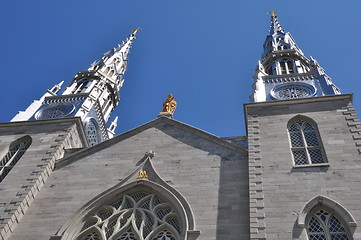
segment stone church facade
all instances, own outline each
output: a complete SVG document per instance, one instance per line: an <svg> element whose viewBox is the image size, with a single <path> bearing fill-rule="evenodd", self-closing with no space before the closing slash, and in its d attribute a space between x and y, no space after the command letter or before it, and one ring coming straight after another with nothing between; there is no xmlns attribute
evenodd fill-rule
<svg viewBox="0 0 361 240"><path fill-rule="evenodd" d="M257 66L250 103L244 104L247 137L221 138L172 119L172 113L167 107L157 119L115 137L116 118L109 125L110 114L119 103L119 91L122 86L130 49L139 29L135 30L123 43L105 54L87 70L79 72L62 94L58 94L62 83L55 86L9 122L0 124L0 240L142 240L279 239L342 240L361 239L361 232L358 225L361 220L361 174L361 124L353 107L351 94L342 94L316 60L306 58L290 34L282 29L275 12L271 12L271 28L264 45L264 53Z"/></svg>

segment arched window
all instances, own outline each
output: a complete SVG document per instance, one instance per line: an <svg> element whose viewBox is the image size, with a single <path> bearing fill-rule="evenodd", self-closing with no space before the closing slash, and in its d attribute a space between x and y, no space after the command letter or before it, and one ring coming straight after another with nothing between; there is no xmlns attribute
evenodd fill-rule
<svg viewBox="0 0 361 240"><path fill-rule="evenodd" d="M294 61L290 59L284 58L280 60L279 59L280 74L290 74L295 72L294 65ZM285 49L284 46L283 49Z"/></svg>
<svg viewBox="0 0 361 240"><path fill-rule="evenodd" d="M294 66L292 61L287 61L288 74L289 73L294 73Z"/></svg>
<svg viewBox="0 0 361 240"><path fill-rule="evenodd" d="M316 124L312 122L312 121L300 116L298 116L291 120L288 125L288 130L290 138L291 149L293 157L294 163L296 165L321 164L327 162L317 128Z"/></svg>
<svg viewBox="0 0 361 240"><path fill-rule="evenodd" d="M23 155L27 149L28 149L32 142L32 140L30 136L25 136L16 140L10 144L8 152L5 155L0 161L0 182L2 181L15 165Z"/></svg>
<svg viewBox="0 0 361 240"><path fill-rule="evenodd" d="M286 66L285 62L281 61L283 62L280 62L281 74L287 74Z"/></svg>
<svg viewBox="0 0 361 240"><path fill-rule="evenodd" d="M83 220L80 228L80 232L72 239L79 240L106 240L110 239L119 240L180 240L183 235L181 221L176 209L170 202L154 193L143 191L137 191L124 194L111 201L107 204L101 206L96 209Z"/></svg>
<svg viewBox="0 0 361 240"><path fill-rule="evenodd" d="M314 211L310 212L306 221L307 222L306 227L307 233L310 240L351 240L352 238L350 235L349 230L346 224L342 220L342 219L333 212L327 208L322 207L322 208L317 207Z"/></svg>

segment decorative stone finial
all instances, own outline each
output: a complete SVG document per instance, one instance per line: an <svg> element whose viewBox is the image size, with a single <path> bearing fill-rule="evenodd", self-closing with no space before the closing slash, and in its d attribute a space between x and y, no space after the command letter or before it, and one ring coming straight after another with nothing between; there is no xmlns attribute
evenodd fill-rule
<svg viewBox="0 0 361 240"><path fill-rule="evenodd" d="M166 100L163 104L163 108L162 112L158 115L159 117L164 116L168 117L172 117L177 105L176 101L175 101L173 96L172 94L168 94L168 96Z"/></svg>
<svg viewBox="0 0 361 240"><path fill-rule="evenodd" d="M149 150L149 151L145 153L145 157L153 158L155 156L155 152L153 150Z"/></svg>

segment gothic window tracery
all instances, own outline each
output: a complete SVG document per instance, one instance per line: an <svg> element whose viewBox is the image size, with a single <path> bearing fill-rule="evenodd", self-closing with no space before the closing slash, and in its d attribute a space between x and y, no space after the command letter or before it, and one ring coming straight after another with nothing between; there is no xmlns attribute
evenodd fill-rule
<svg viewBox="0 0 361 240"><path fill-rule="evenodd" d="M177 212L171 203L161 198L155 194L143 191L137 192L123 195L117 199L113 200L110 204L101 206L90 215L83 220L80 232L75 236L74 240L180 240L183 235L181 223L179 216Z"/></svg>
<svg viewBox="0 0 361 240"><path fill-rule="evenodd" d="M291 148L292 153L295 166L296 165L300 165L321 164L326 162L326 158L323 149L321 141L316 125L305 119L301 117L297 117L296 119L292 120L289 125L288 130L290 138Z"/></svg>
<svg viewBox="0 0 361 240"><path fill-rule="evenodd" d="M350 234L346 224L344 224L342 220L336 214L329 210L324 208L318 208L309 214L307 223L306 227L308 236L310 240L351 240Z"/></svg>
<svg viewBox="0 0 361 240"><path fill-rule="evenodd" d="M85 125L85 130L88 143L89 146L93 146L99 143L100 139L99 135L99 129L98 125L94 119L92 118L88 120Z"/></svg>
<svg viewBox="0 0 361 240"><path fill-rule="evenodd" d="M32 140L30 136L25 136L11 143L8 151L5 155L0 161L0 182L2 181L15 165L23 155L27 149L28 149L32 142Z"/></svg>

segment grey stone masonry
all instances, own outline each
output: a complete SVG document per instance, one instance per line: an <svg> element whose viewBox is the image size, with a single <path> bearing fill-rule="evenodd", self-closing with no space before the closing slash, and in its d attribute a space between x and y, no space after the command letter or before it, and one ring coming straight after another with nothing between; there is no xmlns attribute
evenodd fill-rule
<svg viewBox="0 0 361 240"><path fill-rule="evenodd" d="M343 115L345 115L345 118L352 134L352 136L355 142L355 144L358 149L359 154L361 154L361 123L353 106L351 105L353 104L349 104L347 107L343 107L342 110Z"/></svg>
<svg viewBox="0 0 361 240"><path fill-rule="evenodd" d="M250 198L249 202L250 206L250 239L266 239L264 228L265 230L265 224L264 220L265 216L264 211L264 207L262 189L263 191L262 180L262 164L260 152L260 145L259 124L257 116L247 115L248 136L248 140L249 146L248 150L249 156L249 192Z"/></svg>
<svg viewBox="0 0 361 240"><path fill-rule="evenodd" d="M1 154L5 155L11 142L26 135L32 137L32 143L25 153L16 164L0 184L0 239L4 240L8 239L30 207L43 187L53 170L56 160L62 157L66 148L80 148L86 146L85 138L82 134L83 132L81 123L77 117L73 119L56 120L48 121L20 122L4 123L0 125L0 142Z"/></svg>
<svg viewBox="0 0 361 240"><path fill-rule="evenodd" d="M87 149L78 152L57 162L56 167L26 214L20 222L10 239L44 240L55 239L70 239L72 237L59 235L58 231L69 221L71 226L72 221L76 219L76 214L80 209L97 196L101 197L104 192L132 176L141 163L145 153L151 150L155 152L155 156L151 160L155 170L164 182L181 194L188 203L194 216L195 232L201 231L199 235L194 235L191 239L204 240L227 239L234 240L249 239L248 171L247 152L243 147L232 143L192 127L167 118L162 117L144 125Z"/></svg>
<svg viewBox="0 0 361 240"><path fill-rule="evenodd" d="M326 201L319 200L317 206L327 207L336 212L340 209L345 209L354 220L348 222L346 214L339 214L341 219L348 228L353 239L361 239L361 232L357 224L361 224L361 176L360 172L361 166L360 143L360 122L352 106L352 95L348 94L281 101L264 102L245 104L245 118L246 116L249 142L250 200L250 217L251 239L283 240L296 239L308 240L307 233L305 227L307 223L307 214L304 209L313 210L304 207L313 199L330 199ZM316 123L324 150L326 158L323 164L294 165L288 131L288 122L296 116L302 116L312 120ZM306 224L301 223L301 219L306 219Z"/></svg>

